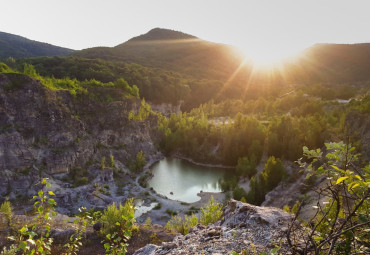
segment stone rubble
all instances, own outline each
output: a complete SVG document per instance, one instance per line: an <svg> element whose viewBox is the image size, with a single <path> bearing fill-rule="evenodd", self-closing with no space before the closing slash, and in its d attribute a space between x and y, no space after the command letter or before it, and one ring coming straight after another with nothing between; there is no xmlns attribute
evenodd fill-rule
<svg viewBox="0 0 370 255"><path fill-rule="evenodd" d="M151 244L144 247L136 251L133 255L177 254L175 255L188 254L232 254L232 251L239 252L246 250L258 253L264 251L268 252L278 246L282 247L278 253L285 254L289 254L289 249L286 242L286 233L288 229L288 224L292 221L292 216L284 211L277 208L269 207L259 207L233 200L231 200L225 208L223 220L217 222L206 227L199 224L190 230L188 235L177 235L172 242L163 243L159 246Z"/></svg>

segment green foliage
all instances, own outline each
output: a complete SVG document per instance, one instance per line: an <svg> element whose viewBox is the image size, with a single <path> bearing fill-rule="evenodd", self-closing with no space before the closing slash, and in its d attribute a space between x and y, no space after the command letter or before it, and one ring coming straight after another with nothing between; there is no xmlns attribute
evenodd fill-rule
<svg viewBox="0 0 370 255"><path fill-rule="evenodd" d="M233 197L235 200L239 200L240 202L244 197L244 202L247 202L245 201L247 196L247 195L246 191L242 188L240 187L236 187L233 191Z"/></svg>
<svg viewBox="0 0 370 255"><path fill-rule="evenodd" d="M4 63L2 62L0 62L0 73L9 73L14 71L8 66Z"/></svg>
<svg viewBox="0 0 370 255"><path fill-rule="evenodd" d="M110 167L115 168L114 156L112 155L110 155Z"/></svg>
<svg viewBox="0 0 370 255"><path fill-rule="evenodd" d="M205 207L201 208L201 213L199 221L202 224L206 226L212 223L214 223L220 219L222 215L222 208L223 208L222 204L215 202L213 196L211 196L211 198L208 203Z"/></svg>
<svg viewBox="0 0 370 255"><path fill-rule="evenodd" d="M85 219L85 217L78 217L72 222L77 226L75 230L76 232L77 233L71 235L68 243L64 245L66 248L66 255L77 255L82 245L82 241L83 237L86 237L86 230L88 223L88 219ZM83 207L79 209L81 215L85 214L82 212L86 209Z"/></svg>
<svg viewBox="0 0 370 255"><path fill-rule="evenodd" d="M320 149L314 150L310 150L306 147L303 148L303 153L308 163L300 161L301 165L308 170L307 178L311 178L311 176L323 176L327 177L328 181L325 187L317 191L320 197L325 196L324 202L318 201L316 206L317 212L310 221L310 225L312 229L308 231L304 237L304 242L300 241L300 246L291 238L291 234L295 232L295 228L291 226L288 236L293 251L297 253L308 253L313 252L320 255L323 251L327 254L366 254L369 250L365 243L369 243L368 227L370 223L369 211L370 207L370 190L369 186L370 180L370 166L366 165L361 168L358 160L360 155L356 153L356 149L349 144L340 143L325 143L327 153L325 157ZM297 209L297 217L301 211Z"/></svg>
<svg viewBox="0 0 370 255"><path fill-rule="evenodd" d="M238 183L238 177L234 175L232 176L226 176L221 180L219 180L219 182L221 189L223 192L232 191L237 187Z"/></svg>
<svg viewBox="0 0 370 255"><path fill-rule="evenodd" d="M16 255L18 250L18 247L14 244L13 244L8 248L5 246L4 245L2 252L1 250L0 255Z"/></svg>
<svg viewBox="0 0 370 255"><path fill-rule="evenodd" d="M151 114L155 114L154 113L151 108L149 104L146 103L144 99L141 101L141 105L137 114L136 115L132 112L134 111L130 111L128 117L129 120L142 121L146 120Z"/></svg>
<svg viewBox="0 0 370 255"><path fill-rule="evenodd" d="M148 218L146 219L144 225L145 227L150 228L152 226L152 222L150 217L146 217Z"/></svg>
<svg viewBox="0 0 370 255"><path fill-rule="evenodd" d="M188 234L191 227L193 227L198 224L198 219L193 213L191 216L185 215L184 217L176 216L177 215L172 216L170 220L167 222L166 226L165 226L168 230L175 231L184 235Z"/></svg>
<svg viewBox="0 0 370 255"><path fill-rule="evenodd" d="M155 210L160 210L162 206L162 204L161 203L157 203L157 205L152 209Z"/></svg>
<svg viewBox="0 0 370 255"><path fill-rule="evenodd" d="M359 100L351 100L350 103L350 108L358 110L364 113L370 113L370 95L365 95Z"/></svg>
<svg viewBox="0 0 370 255"><path fill-rule="evenodd" d="M19 244L18 248L25 254L51 254L51 245L53 240L50 237L50 225L51 217L56 215L54 209L56 205L55 200L51 197L55 195L52 191L48 191L47 189L50 188L50 184L44 178L41 183L42 189L38 193L38 195L32 198L37 201L34 204L35 210L37 213L34 224L30 227L24 226L19 230L20 234L19 241L18 239Z"/></svg>
<svg viewBox="0 0 370 255"><path fill-rule="evenodd" d="M101 162L101 170L103 170L107 167L105 165L106 157L102 157Z"/></svg>
<svg viewBox="0 0 370 255"><path fill-rule="evenodd" d="M121 203L117 207L115 203L108 206L104 211L100 219L103 225L102 233L107 234L120 233L128 229L131 230L134 222L135 222L134 214L135 210L133 203L133 199L128 199L123 206Z"/></svg>
<svg viewBox="0 0 370 255"><path fill-rule="evenodd" d="M253 157L252 154L260 156L262 153L262 146L265 137L263 125L255 118L248 116L246 117L240 114L234 118L234 122L230 121L229 123L224 125L218 124L213 124L208 119L206 114L200 109L195 109L189 113L172 114L169 118L162 116L158 118L158 129L161 133L162 139L159 146L166 152L169 153L173 152L185 155L199 161L218 162L227 165L235 166L239 158L246 156Z"/></svg>
<svg viewBox="0 0 370 255"><path fill-rule="evenodd" d="M8 221L8 225L10 225L13 217L13 211L11 203L8 199L7 197L6 199L0 206L0 212L4 214L6 217Z"/></svg>
<svg viewBox="0 0 370 255"><path fill-rule="evenodd" d="M247 202L252 204L259 205L265 200L265 195L270 191L276 187L286 176L286 172L284 168L281 160L272 156L268 158L267 162L266 162L264 170L258 175L251 178L250 183L250 190L246 196Z"/></svg>
<svg viewBox="0 0 370 255"><path fill-rule="evenodd" d="M81 82L94 80L93 87L107 87L119 89L132 97L137 97L140 91L141 96L150 102L161 103L165 102L170 103L177 104L179 100L183 100L188 97L190 90L187 79L179 74L161 69L148 68L137 64L128 64L116 61L112 62L96 59L92 60L74 57L59 58L46 57L42 58L38 58L17 60L16 66L21 66L25 63L34 65L39 73L44 76L53 77L57 79L61 79L66 77L70 77ZM128 84L136 84L131 86L125 86Z"/></svg>
<svg viewBox="0 0 370 255"><path fill-rule="evenodd" d="M136 156L135 163L130 167L132 171L139 171L143 169L143 168L146 164L147 163L145 157L144 153L141 150Z"/></svg>
<svg viewBox="0 0 370 255"><path fill-rule="evenodd" d="M239 158L238 160L238 164L236 168L236 171L238 175L243 176L247 176L250 178L256 174L257 172L256 166L257 166L256 158L255 157L252 153L250 161L248 157Z"/></svg>
<svg viewBox="0 0 370 255"><path fill-rule="evenodd" d="M272 156L273 157L269 157L265 165L264 171L261 174L261 178L263 178L263 182L266 184L265 189L269 191L276 187L280 182L281 180L285 178L286 174L284 167L281 160L276 158Z"/></svg>

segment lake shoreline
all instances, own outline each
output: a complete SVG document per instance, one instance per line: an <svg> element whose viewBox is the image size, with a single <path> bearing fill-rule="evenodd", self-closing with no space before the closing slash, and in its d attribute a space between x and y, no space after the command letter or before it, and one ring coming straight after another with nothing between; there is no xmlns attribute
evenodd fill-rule
<svg viewBox="0 0 370 255"><path fill-rule="evenodd" d="M184 160L196 165L201 166L207 167L211 167L227 169L236 169L236 167L234 166L227 166L219 164L202 163L194 161L193 159L186 157L182 155L176 153L171 155L172 158L176 158Z"/></svg>

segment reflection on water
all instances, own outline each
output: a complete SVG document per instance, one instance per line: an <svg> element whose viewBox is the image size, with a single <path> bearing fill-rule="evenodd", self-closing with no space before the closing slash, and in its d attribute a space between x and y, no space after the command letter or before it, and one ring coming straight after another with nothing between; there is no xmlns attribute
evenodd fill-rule
<svg viewBox="0 0 370 255"><path fill-rule="evenodd" d="M157 204L158 203L151 203L150 206L146 206L144 205L144 201L140 199L136 200L135 201L135 214L134 214L136 219L140 217L142 215L152 210Z"/></svg>
<svg viewBox="0 0 370 255"><path fill-rule="evenodd" d="M149 182L149 186L154 188L153 189L158 193L168 197L168 198L185 202L196 202L201 198L196 195L201 191L208 192L220 192L221 190L218 181L223 178L224 174L231 170L227 169L199 166L183 160L174 158L166 158L156 163L152 168L152 172L154 176Z"/></svg>

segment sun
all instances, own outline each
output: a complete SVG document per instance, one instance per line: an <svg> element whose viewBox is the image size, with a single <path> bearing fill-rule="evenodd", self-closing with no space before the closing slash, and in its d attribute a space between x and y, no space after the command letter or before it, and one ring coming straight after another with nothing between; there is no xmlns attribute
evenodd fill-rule
<svg viewBox="0 0 370 255"><path fill-rule="evenodd" d="M288 45L282 45L270 44L260 43L262 44L248 45L242 45L242 47L239 46L245 57L248 61L251 61L254 66L261 69L268 68L273 68L279 65L284 61L295 57L299 51L293 47L289 47Z"/></svg>

